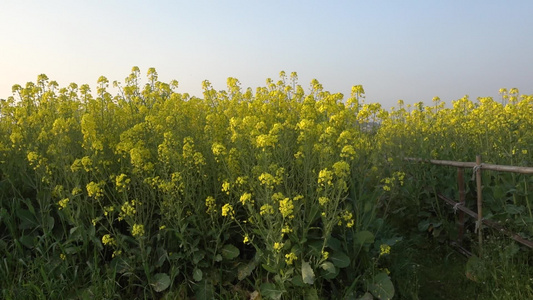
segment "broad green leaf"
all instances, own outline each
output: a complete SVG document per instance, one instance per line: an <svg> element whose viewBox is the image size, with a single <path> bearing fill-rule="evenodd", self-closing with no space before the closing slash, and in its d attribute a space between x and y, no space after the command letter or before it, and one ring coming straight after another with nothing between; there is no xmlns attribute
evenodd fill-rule
<svg viewBox="0 0 533 300"><path fill-rule="evenodd" d="M315 275L313 270L310 265L309 262L303 261L301 270L303 282L307 284L313 284L315 279Z"/></svg>
<svg viewBox="0 0 533 300"><path fill-rule="evenodd" d="M324 241L322 240L312 240L308 245L310 252L311 255L319 257L320 255L321 257L322 248L324 244Z"/></svg>
<svg viewBox="0 0 533 300"><path fill-rule="evenodd" d="M156 251L157 255L157 261L155 262L155 266L157 267L161 267L167 259L168 257L167 251L166 250L162 248L158 248Z"/></svg>
<svg viewBox="0 0 533 300"><path fill-rule="evenodd" d="M274 283L264 283L260 286L260 290L261 296L267 299L277 300L281 299L283 292L282 290L278 289Z"/></svg>
<svg viewBox="0 0 533 300"><path fill-rule="evenodd" d="M271 273L277 274L278 272L279 271L275 268L266 264L262 264L262 267L267 271Z"/></svg>
<svg viewBox="0 0 533 300"><path fill-rule="evenodd" d="M238 279L241 280L251 275L251 274L256 267L257 266L257 262L254 260L253 260L248 263L240 266L239 265L238 272Z"/></svg>
<svg viewBox="0 0 533 300"><path fill-rule="evenodd" d="M215 293L213 285L210 281L204 279L195 286L195 296L197 300L210 300L215 299Z"/></svg>
<svg viewBox="0 0 533 300"><path fill-rule="evenodd" d="M371 293L366 292L364 295L359 298L356 299L358 300L373 300L374 298Z"/></svg>
<svg viewBox="0 0 533 300"><path fill-rule="evenodd" d="M130 266L129 262L124 259L123 256L117 256L111 260L111 267L114 268L115 271L120 274L123 274L134 269Z"/></svg>
<svg viewBox="0 0 533 300"><path fill-rule="evenodd" d="M153 276L152 280L151 285L156 292L161 292L165 290L169 287L170 283L170 277L165 273L158 273Z"/></svg>
<svg viewBox="0 0 533 300"><path fill-rule="evenodd" d="M44 224L46 227L48 231L52 231L54 227L55 223L55 219L51 216L48 216L47 218L46 216L44 220L46 220L46 224Z"/></svg>
<svg viewBox="0 0 533 300"><path fill-rule="evenodd" d="M338 275L339 269L338 269L334 266L332 262L326 261L320 265L321 269L323 270L322 275L325 279L332 279L336 277Z"/></svg>
<svg viewBox="0 0 533 300"><path fill-rule="evenodd" d="M387 274L382 272L375 275L371 283L369 284L368 289L374 296L379 299L388 300L392 299L395 293L395 290L392 282Z"/></svg>
<svg viewBox="0 0 533 300"><path fill-rule="evenodd" d="M430 225L430 221L428 220L421 220L423 221L419 222L418 227L419 231L427 231Z"/></svg>
<svg viewBox="0 0 533 300"><path fill-rule="evenodd" d="M313 287L306 289L305 294L305 295L304 299L309 300L319 300L318 294L316 289Z"/></svg>
<svg viewBox="0 0 533 300"><path fill-rule="evenodd" d="M486 266L485 265L482 259L478 258L477 256L473 255L468 260L466 264L466 277L471 280L477 282L482 282L485 278L487 274Z"/></svg>
<svg viewBox="0 0 533 300"><path fill-rule="evenodd" d="M368 231L360 231L355 234L355 240L357 244L362 245L366 244L370 244L374 242L374 235L372 232Z"/></svg>
<svg viewBox="0 0 533 300"><path fill-rule="evenodd" d="M193 255L193 262L194 264L198 264L198 262L200 262L205 256L205 252L201 250L200 251L196 251Z"/></svg>
<svg viewBox="0 0 533 300"><path fill-rule="evenodd" d="M19 238L19 242L26 247L31 249L34 248L37 242L37 238L31 235L24 235Z"/></svg>
<svg viewBox="0 0 533 300"><path fill-rule="evenodd" d="M350 258L344 253L340 251L338 251L331 254L330 253L329 259L336 267L343 268L348 267L350 264Z"/></svg>
<svg viewBox="0 0 533 300"><path fill-rule="evenodd" d="M198 282L202 280L203 276L203 271L202 273L201 269L195 268L193 272L193 279Z"/></svg>
<svg viewBox="0 0 533 300"><path fill-rule="evenodd" d="M29 210L23 209L19 209L15 211L18 218L19 218L21 222L19 226L20 229L28 229L33 228L37 226L37 222L35 217Z"/></svg>
<svg viewBox="0 0 533 300"><path fill-rule="evenodd" d="M523 206L516 206L512 204L507 204L505 208L505 209L507 213L512 215L517 214L522 214L525 209L525 207Z"/></svg>
<svg viewBox="0 0 533 300"><path fill-rule="evenodd" d="M222 247L221 253L222 255L225 259L230 260L236 258L240 253L239 249L236 247L230 244L227 244Z"/></svg>
<svg viewBox="0 0 533 300"><path fill-rule="evenodd" d="M292 278L292 283L294 286L301 287L305 287L306 285L303 281L302 277L301 275L297 275Z"/></svg>
<svg viewBox="0 0 533 300"><path fill-rule="evenodd" d="M333 250L337 251L340 250L341 246L341 242L337 238L331 237L330 237L327 242L327 246Z"/></svg>

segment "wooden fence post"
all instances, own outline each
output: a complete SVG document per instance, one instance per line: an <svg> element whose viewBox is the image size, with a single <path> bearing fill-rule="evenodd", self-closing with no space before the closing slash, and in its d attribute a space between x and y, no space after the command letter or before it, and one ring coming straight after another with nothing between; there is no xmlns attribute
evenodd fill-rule
<svg viewBox="0 0 533 300"><path fill-rule="evenodd" d="M464 176L464 168L458 166L457 171L458 184L459 194L459 205L465 207L465 197ZM464 233L464 226L465 220L464 222L465 215L464 211L459 209L459 223L458 242L459 246L462 246L463 237Z"/></svg>
<svg viewBox="0 0 533 300"><path fill-rule="evenodd" d="M478 219L476 224L476 228L478 231L478 240L480 249L480 255L481 257L482 249L482 239L483 241L482 234L482 190L481 165L482 161L480 155L476 155L476 165L475 169L476 173L477 198L477 209Z"/></svg>

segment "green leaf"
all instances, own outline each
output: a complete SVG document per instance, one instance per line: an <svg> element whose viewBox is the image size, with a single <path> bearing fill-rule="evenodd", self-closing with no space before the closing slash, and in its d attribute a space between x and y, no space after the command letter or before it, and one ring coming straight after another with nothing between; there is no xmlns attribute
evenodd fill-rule
<svg viewBox="0 0 533 300"><path fill-rule="evenodd" d="M221 253L224 258L228 260L230 260L236 258L238 255L239 257L240 252L238 248L230 244L227 244L222 247Z"/></svg>
<svg viewBox="0 0 533 300"><path fill-rule="evenodd" d="M383 272L375 275L371 283L369 284L368 289L374 296L379 299L390 300L394 296L395 292L394 286L388 275Z"/></svg>
<svg viewBox="0 0 533 300"><path fill-rule="evenodd" d="M366 244L370 244L374 242L374 235L372 232L368 231L360 231L355 234L355 240L357 244L362 245Z"/></svg>
<svg viewBox="0 0 533 300"><path fill-rule="evenodd" d="M358 300L373 300L374 298L371 293L366 292L364 295L359 298L356 299Z"/></svg>
<svg viewBox="0 0 533 300"><path fill-rule="evenodd" d="M222 257L220 254L216 254L214 259L217 263L218 262L222 261L223 258Z"/></svg>
<svg viewBox="0 0 533 300"><path fill-rule="evenodd" d="M263 283L260 287L260 292L262 297L269 298L267 299L277 300L281 299L281 298L283 291L278 289L274 283Z"/></svg>
<svg viewBox="0 0 533 300"><path fill-rule="evenodd" d="M468 259L468 260L466 264L466 277L471 280L476 282L480 282L484 281L484 280L487 275L487 270L483 260L474 255Z"/></svg>
<svg viewBox="0 0 533 300"><path fill-rule="evenodd" d="M335 278L338 274L339 269L338 269L334 266L332 262L326 261L320 265L320 268L323 270L322 275L325 279L331 279Z"/></svg>
<svg viewBox="0 0 533 300"><path fill-rule="evenodd" d="M36 237L29 235L23 235L23 236L19 238L19 242L26 247L31 249L34 248L37 242L37 241Z"/></svg>
<svg viewBox="0 0 533 300"><path fill-rule="evenodd" d="M324 245L324 241L322 240L312 240L308 245L308 246L310 249L310 254L311 254L318 257L321 256L322 249Z"/></svg>
<svg viewBox="0 0 533 300"><path fill-rule="evenodd" d="M313 287L305 290L305 295L304 299L309 300L319 300L318 294L316 289Z"/></svg>
<svg viewBox="0 0 533 300"><path fill-rule="evenodd" d="M336 267L343 268L348 267L350 264L350 258L344 253L339 251L337 252L332 252L334 253L330 254L329 259Z"/></svg>
<svg viewBox="0 0 533 300"><path fill-rule="evenodd" d="M267 271L271 273L277 274L278 272L279 271L275 268L266 264L262 264L262 267Z"/></svg>
<svg viewBox="0 0 533 300"><path fill-rule="evenodd" d="M330 237L327 242L327 246L333 250L337 251L340 250L341 246L341 242L337 238L331 237Z"/></svg>
<svg viewBox="0 0 533 300"><path fill-rule="evenodd" d="M20 229L28 229L33 228L37 226L37 222L35 217L29 210L23 209L19 209L15 211L18 218L19 218L21 222L19 226Z"/></svg>
<svg viewBox="0 0 533 300"><path fill-rule="evenodd" d="M256 267L257 266L257 262L254 260L253 260L246 264L239 266L238 271L238 279L241 280L242 280L251 275L251 274Z"/></svg>
<svg viewBox="0 0 533 300"><path fill-rule="evenodd" d="M431 224L429 220L424 220L420 222L419 221L418 227L419 231L423 232L428 230L428 229L430 225Z"/></svg>
<svg viewBox="0 0 533 300"><path fill-rule="evenodd" d="M198 264L198 262L200 262L205 256L205 252L201 250L199 251L194 252L193 257L193 262L194 264Z"/></svg>
<svg viewBox="0 0 533 300"><path fill-rule="evenodd" d="M302 264L302 270L301 268L303 282L307 284L313 284L315 279L315 275L313 270L310 265L309 262L303 261Z"/></svg>
<svg viewBox="0 0 533 300"><path fill-rule="evenodd" d="M55 219L51 216L47 216L49 217L45 217L45 219L43 219L43 221L46 220L45 223L47 224L44 224L48 231L52 231L54 227L55 223Z"/></svg>
<svg viewBox="0 0 533 300"><path fill-rule="evenodd" d="M133 269L129 263L129 262L125 260L122 256L117 256L111 260L111 267L119 274L123 274Z"/></svg>
<svg viewBox="0 0 533 300"><path fill-rule="evenodd" d="M161 292L165 290L169 287L170 283L170 277L165 273L158 273L153 276L152 280L151 285L156 292Z"/></svg>
<svg viewBox="0 0 533 300"><path fill-rule="evenodd" d="M304 287L306 286L305 283L304 283L301 275L297 275L292 278L292 284L295 286L300 287Z"/></svg>
<svg viewBox="0 0 533 300"><path fill-rule="evenodd" d="M210 281L204 279L195 286L195 296L197 300L210 300L215 299L215 293L213 285Z"/></svg>
<svg viewBox="0 0 533 300"><path fill-rule="evenodd" d="M512 204L507 204L505 209L507 213L512 215L517 214L521 214L526 209L522 206L516 206Z"/></svg>
<svg viewBox="0 0 533 300"><path fill-rule="evenodd" d="M166 250L162 248L158 248L156 251L157 255L157 259L155 263L156 268L157 267L161 267L167 259L168 257L167 251Z"/></svg>
<svg viewBox="0 0 533 300"><path fill-rule="evenodd" d="M203 276L203 271L202 273L201 269L195 268L193 272L193 279L198 282L202 280Z"/></svg>

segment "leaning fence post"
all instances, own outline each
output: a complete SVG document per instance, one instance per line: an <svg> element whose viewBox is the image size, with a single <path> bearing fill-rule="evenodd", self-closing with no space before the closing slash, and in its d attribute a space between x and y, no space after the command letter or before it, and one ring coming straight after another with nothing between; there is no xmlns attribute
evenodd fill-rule
<svg viewBox="0 0 533 300"><path fill-rule="evenodd" d="M482 251L482 193L481 170L481 165L482 161L480 155L476 155L476 165L474 169L475 171L476 176L477 196L477 209L478 219L476 224L476 228L478 232L478 238L480 250L480 255Z"/></svg>
<svg viewBox="0 0 533 300"><path fill-rule="evenodd" d="M464 176L464 168L458 166L457 171L458 184L459 194L459 205L465 207L465 197ZM459 225L458 242L461 247L462 245L463 238L464 232L464 222L465 214L463 210L459 209Z"/></svg>

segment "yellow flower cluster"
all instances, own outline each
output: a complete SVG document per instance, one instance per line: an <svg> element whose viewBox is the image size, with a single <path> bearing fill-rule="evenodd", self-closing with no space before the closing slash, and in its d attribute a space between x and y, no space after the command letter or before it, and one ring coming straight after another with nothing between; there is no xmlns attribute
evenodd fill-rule
<svg viewBox="0 0 533 300"><path fill-rule="evenodd" d="M338 226L341 226L343 222L345 223L347 228L351 228L354 226L354 222L353 215L352 213L346 210L344 210L341 214L338 222Z"/></svg>
<svg viewBox="0 0 533 300"><path fill-rule="evenodd" d="M103 197L103 188L104 182L102 181L98 183L91 181L91 182L87 184L86 189L89 197L92 197L96 199Z"/></svg>
<svg viewBox="0 0 533 300"><path fill-rule="evenodd" d="M66 208L70 200L69 198L65 198L63 199L58 202L59 210Z"/></svg>
<svg viewBox="0 0 533 300"><path fill-rule="evenodd" d="M258 178L261 184L269 188L269 189L273 189L274 187L274 185L278 184L278 181L272 174L268 173L264 172L266 173L262 173Z"/></svg>
<svg viewBox="0 0 533 300"><path fill-rule="evenodd" d="M231 204L227 203L222 208L221 216L222 215L224 217L229 217L234 218L235 213L233 208Z"/></svg>
<svg viewBox="0 0 533 300"><path fill-rule="evenodd" d="M293 252L289 252L291 253L285 255L285 261L287 265L292 265L294 261L298 259L297 255Z"/></svg>
<svg viewBox="0 0 533 300"><path fill-rule="evenodd" d="M273 215L274 213L274 209L272 205L268 204L265 204L260 207L260 214L261 216L266 215Z"/></svg>
<svg viewBox="0 0 533 300"><path fill-rule="evenodd" d="M283 247L284 247L284 243L276 242L275 242L273 246L273 249L278 252L280 252Z"/></svg>
<svg viewBox="0 0 533 300"><path fill-rule="evenodd" d="M243 239L243 243L246 244L248 244L250 241L249 235L247 234L245 234Z"/></svg>
<svg viewBox="0 0 533 300"><path fill-rule="evenodd" d="M141 202L140 202L136 200L130 200L132 201L128 201L124 202L121 208L119 215L118 220L122 220L126 218L126 217L130 217L134 216L137 212L137 207L141 205Z"/></svg>
<svg viewBox="0 0 533 300"><path fill-rule="evenodd" d="M293 212L294 208L294 206L292 200L289 198L284 198L283 200L279 201L279 210L283 217L284 218L294 218Z"/></svg>
<svg viewBox="0 0 533 300"><path fill-rule="evenodd" d="M250 193L246 193L242 194L239 200L243 206L247 204L246 203L254 204L254 201L253 201Z"/></svg>
<svg viewBox="0 0 533 300"><path fill-rule="evenodd" d="M380 252L379 256L381 256L385 255L390 254L391 247L390 246L386 244L382 244L381 246L380 244Z"/></svg>
<svg viewBox="0 0 533 300"><path fill-rule="evenodd" d="M225 181L222 183L222 187L221 190L227 194L229 195L230 194L231 184L229 182Z"/></svg>
<svg viewBox="0 0 533 300"><path fill-rule="evenodd" d="M207 214L212 214L216 213L216 203L215 199L211 196L208 196L205 201L206 210Z"/></svg>
<svg viewBox="0 0 533 300"><path fill-rule="evenodd" d="M321 206L324 206L331 201L330 200L328 197L321 196L323 197L319 197L318 199L319 203Z"/></svg>
<svg viewBox="0 0 533 300"><path fill-rule="evenodd" d="M116 240L109 234L107 234L102 237L102 243L105 245L112 246L116 246L117 244Z"/></svg>
<svg viewBox="0 0 533 300"><path fill-rule="evenodd" d="M334 183L332 183L333 177L333 172L329 170L327 168L320 171L318 177L318 183L321 187L330 186Z"/></svg>
<svg viewBox="0 0 533 300"><path fill-rule="evenodd" d="M145 234L144 225L140 224L134 224L132 227L132 232L131 230L132 236L137 237L143 236Z"/></svg>
<svg viewBox="0 0 533 300"><path fill-rule="evenodd" d="M115 181L117 191L122 192L126 190L131 181L131 179L126 176L128 175L124 174L119 174L121 175L116 176Z"/></svg>

